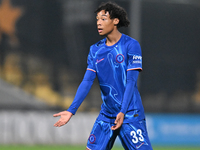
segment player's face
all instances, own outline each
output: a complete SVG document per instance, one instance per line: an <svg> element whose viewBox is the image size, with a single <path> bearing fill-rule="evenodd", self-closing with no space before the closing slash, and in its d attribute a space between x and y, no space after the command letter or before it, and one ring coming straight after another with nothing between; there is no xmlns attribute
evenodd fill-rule
<svg viewBox="0 0 200 150"><path fill-rule="evenodd" d="M105 12L105 10L101 10L103 11L98 12L96 17L97 21L97 28L100 36L101 35L105 35L105 36L109 34L116 28L115 19L110 19L110 17L109 12Z"/></svg>

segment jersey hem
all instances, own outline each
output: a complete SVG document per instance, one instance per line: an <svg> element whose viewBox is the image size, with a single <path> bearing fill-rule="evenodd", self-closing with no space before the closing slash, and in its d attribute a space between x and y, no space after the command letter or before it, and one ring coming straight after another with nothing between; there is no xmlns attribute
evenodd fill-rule
<svg viewBox="0 0 200 150"><path fill-rule="evenodd" d="M96 71L92 69L88 68L86 69L92 71L96 73Z"/></svg>
<svg viewBox="0 0 200 150"><path fill-rule="evenodd" d="M140 68L133 68L127 69L127 71L134 70L138 70L142 71L143 69L139 67Z"/></svg>

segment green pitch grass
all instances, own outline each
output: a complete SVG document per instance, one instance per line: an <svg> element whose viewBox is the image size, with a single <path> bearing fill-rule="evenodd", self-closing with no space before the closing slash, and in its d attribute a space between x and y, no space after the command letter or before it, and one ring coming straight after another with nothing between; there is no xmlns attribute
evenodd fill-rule
<svg viewBox="0 0 200 150"><path fill-rule="evenodd" d="M85 150L85 146L72 146L66 145L62 146L58 145L60 146L52 145L35 145L31 146L19 145L0 145L0 150ZM200 147L193 147L195 148L189 147L153 147L154 150L199 150L200 148ZM111 150L123 150L123 148L121 147L115 147Z"/></svg>

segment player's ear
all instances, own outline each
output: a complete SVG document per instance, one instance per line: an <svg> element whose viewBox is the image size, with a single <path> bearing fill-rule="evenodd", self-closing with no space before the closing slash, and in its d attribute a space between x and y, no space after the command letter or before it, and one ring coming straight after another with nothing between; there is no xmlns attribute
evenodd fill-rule
<svg viewBox="0 0 200 150"><path fill-rule="evenodd" d="M115 26L116 24L116 27L119 22L119 19L118 18L114 18L113 22Z"/></svg>

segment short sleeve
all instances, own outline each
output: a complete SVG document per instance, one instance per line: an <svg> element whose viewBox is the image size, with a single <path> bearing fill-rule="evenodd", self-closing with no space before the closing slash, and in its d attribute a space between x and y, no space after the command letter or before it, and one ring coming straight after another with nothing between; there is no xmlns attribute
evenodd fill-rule
<svg viewBox="0 0 200 150"><path fill-rule="evenodd" d="M139 45L138 41L134 40L132 40L128 46L128 64L127 71L132 70L138 70L142 71L142 54L140 44Z"/></svg>
<svg viewBox="0 0 200 150"><path fill-rule="evenodd" d="M96 72L94 61L93 59L94 59L93 55L92 54L92 49L91 51L92 47L91 45L90 50L90 51L88 55L87 61L88 67L87 65L87 70L91 70L90 71Z"/></svg>

